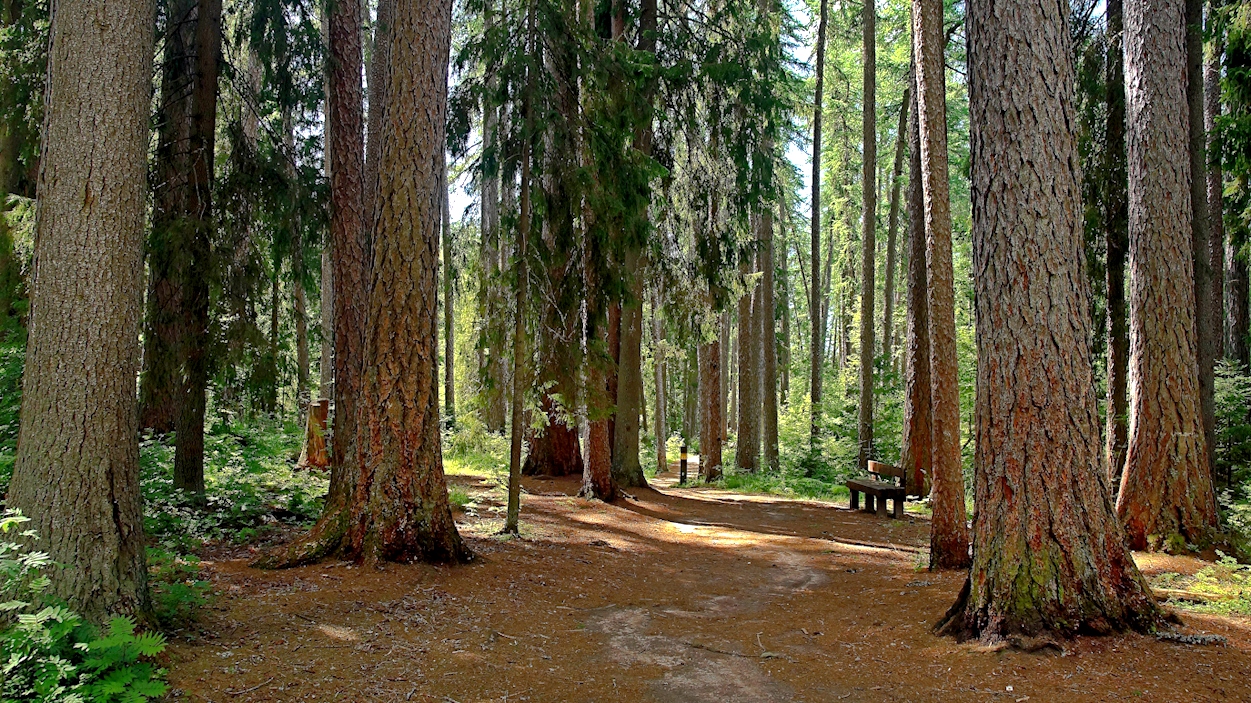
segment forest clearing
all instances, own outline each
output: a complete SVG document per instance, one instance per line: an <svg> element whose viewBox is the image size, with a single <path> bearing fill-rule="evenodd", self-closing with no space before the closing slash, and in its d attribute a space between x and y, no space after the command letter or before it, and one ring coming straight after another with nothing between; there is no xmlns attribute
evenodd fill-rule
<svg viewBox="0 0 1251 703"><path fill-rule="evenodd" d="M474 496L475 509L458 515L458 526L479 559L466 567L392 566L376 571L336 562L271 573L248 568L249 549L221 549L203 569L221 595L198 625L172 638L169 683L192 701L636 701L738 703L781 701L942 701L1243 700L1251 695L1251 617L1184 613L1185 633L1221 635L1223 646L1179 644L1139 635L1057 641L1034 655L996 647L968 648L930 632L961 586L958 573L929 573L924 567L929 528L923 516L887 522L833 503L694 487L675 488L677 467L634 495L609 506L579 498L577 479L525 480L527 522L521 540L500 540L485 474L456 474L448 482ZM1146 574L1195 570L1205 563L1194 558L1139 555Z"/></svg>

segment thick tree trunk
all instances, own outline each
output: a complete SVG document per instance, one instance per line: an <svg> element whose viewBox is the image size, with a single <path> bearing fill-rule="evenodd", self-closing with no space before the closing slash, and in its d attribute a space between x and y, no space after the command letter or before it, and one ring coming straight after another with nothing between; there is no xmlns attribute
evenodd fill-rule
<svg viewBox="0 0 1251 703"><path fill-rule="evenodd" d="M928 304L926 271L927 261L919 127L914 89L908 108L912 116L908 131L910 166L907 207L909 220L907 281L906 288L907 302L904 377L905 381L904 414L901 441L901 466L907 470L907 485L911 495L929 496L932 465L932 409ZM915 89L915 71L909 79Z"/></svg>
<svg viewBox="0 0 1251 703"><path fill-rule="evenodd" d="M173 479L174 487L200 495L204 494L204 428L207 396L209 331L209 281L211 266L211 236L214 225L211 200L215 153L218 80L222 35L222 0L199 0L195 34L195 82L191 103L190 159L191 171L187 205L187 254L186 279L182 282L183 350L180 356L183 372L182 388L178 414L175 421L176 440Z"/></svg>
<svg viewBox="0 0 1251 703"><path fill-rule="evenodd" d="M816 64L812 148L812 178L810 243L811 267L811 297L808 302L811 321L810 378L810 444L814 446L820 430L824 318L826 309L819 285L821 267L820 244L822 134L824 69L828 0L820 0L819 18L816 48ZM827 254L832 259L832 250Z"/></svg>
<svg viewBox="0 0 1251 703"><path fill-rule="evenodd" d="M52 592L89 620L99 623L118 613L146 617L149 610L139 479L138 421L135 381L139 366L138 337L142 304L146 166L155 12L152 0L60 0L51 21L45 118L38 194L33 278L18 449L6 507L22 510L39 536L38 548L61 567L51 570Z"/></svg>
<svg viewBox="0 0 1251 703"><path fill-rule="evenodd" d="M1162 616L1128 549L1109 499L1101 451L1090 347L1089 284L1085 269L1080 189L1067 6L1012 0L1005 3L974 0L968 14L971 121L973 242L979 355L977 390L975 559L962 593L939 627L960 637L992 641L1019 636L1153 630Z"/></svg>
<svg viewBox="0 0 1251 703"><path fill-rule="evenodd" d="M863 99L862 132L863 154L862 195L863 200L861 282L860 337L860 391L858 421L859 467L861 471L867 470L867 461L875 456L873 447L875 319L875 276L877 191L876 96L876 15L875 2L864 2L863 9Z"/></svg>
<svg viewBox="0 0 1251 703"><path fill-rule="evenodd" d="M471 558L452 519L443 472L435 373L439 211L451 26L451 0L396 0L388 63L388 101L393 107L383 118L375 224L358 424L360 466L350 511L344 556L364 562L395 561L465 562Z"/></svg>
<svg viewBox="0 0 1251 703"><path fill-rule="evenodd" d="M329 400L332 395L334 373L333 356L333 324L334 296L332 243L328 238L321 257L320 308L320 349L318 398Z"/></svg>
<svg viewBox="0 0 1251 703"><path fill-rule="evenodd" d="M895 288L897 262L896 247L900 205L902 171L908 127L908 116L911 100L911 86L905 88L900 110L899 127L896 136L895 153L891 176L884 292L883 340L882 349L888 366L892 365L893 355Z"/></svg>
<svg viewBox="0 0 1251 703"><path fill-rule="evenodd" d="M738 302L737 359L737 443L735 457L736 466L742 470L753 472L759 468L761 433L760 372L760 332L759 307L756 303L757 291L754 287L742 296ZM745 277L754 272L755 253L746 253L740 264L740 274ZM759 216L753 216L753 225Z"/></svg>
<svg viewBox="0 0 1251 703"><path fill-rule="evenodd" d="M932 398L932 486L931 569L964 568L970 563L959 425L960 417L954 301L954 287L948 171L943 12L942 0L913 0L914 54L916 58L916 77L927 251L927 278Z"/></svg>
<svg viewBox="0 0 1251 703"><path fill-rule="evenodd" d="M1207 544L1217 519L1206 438L1203 428L1191 236L1192 220L1188 115L1184 82L1174 78L1186 72L1186 33L1184 7L1180 0L1131 0L1125 7L1130 263L1130 425L1126 466L1116 507L1134 549L1160 548L1176 534L1191 544Z"/></svg>
<svg viewBox="0 0 1251 703"><path fill-rule="evenodd" d="M257 558L252 565L264 568L282 568L310 563L333 554L346 554L350 504L355 494L360 467L357 432L367 310L366 301L370 275L370 245L365 219L364 193L365 189L361 65L361 4L353 2L332 2L329 23L330 74L329 78L327 151L330 162L330 237L336 294L333 299L334 337L334 406L329 489L322 516L310 532L289 545Z"/></svg>
<svg viewBox="0 0 1251 703"><path fill-rule="evenodd" d="M732 332L733 327L730 320L730 314L728 310L720 314L720 339L724 341L720 346L720 380L722 429L721 434L723 440L728 438L731 433L736 433L737 408L736 404L737 396L737 387L734 361L737 357L735 351L735 338Z"/></svg>
<svg viewBox="0 0 1251 703"><path fill-rule="evenodd" d="M1128 248L1128 212L1125 143L1125 89L1123 73L1123 0L1109 0L1107 4L1108 33L1106 142L1104 152L1106 187L1104 210L1106 252L1107 340L1107 373L1108 399L1106 405L1106 458L1111 491L1115 492L1119 488L1128 442L1128 408L1127 381L1129 350L1129 338L1125 289L1125 267Z"/></svg>
<svg viewBox="0 0 1251 703"><path fill-rule="evenodd" d="M704 482L712 482L720 479L722 475L722 445L724 438L722 434L723 423L721 417L722 404L720 396L721 390L720 376L721 372L721 340L715 339L699 345L698 355L699 387L700 476Z"/></svg>
<svg viewBox="0 0 1251 703"><path fill-rule="evenodd" d="M1215 296L1218 290L1212 268L1212 244L1207 197L1207 136L1204 125L1204 83L1203 0L1185 0L1186 26L1185 44L1186 58L1186 99L1188 111L1192 244L1196 336L1201 419L1207 447L1215 446L1215 417L1214 374L1215 362L1219 357L1223 331L1216 323L1220 318L1221 299ZM1214 468L1213 453L1206 453L1209 476Z"/></svg>
<svg viewBox="0 0 1251 703"><path fill-rule="evenodd" d="M168 6L164 30L154 175L151 230L147 244L148 281L143 340L143 369L140 378L140 426L162 434L173 431L180 404L183 290L187 260L187 201L191 172L190 163L191 99L194 83L194 61L196 0L172 0Z"/></svg>

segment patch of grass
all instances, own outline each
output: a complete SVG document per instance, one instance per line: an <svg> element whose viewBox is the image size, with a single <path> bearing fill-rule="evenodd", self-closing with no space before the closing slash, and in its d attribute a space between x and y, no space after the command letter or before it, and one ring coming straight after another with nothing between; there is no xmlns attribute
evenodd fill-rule
<svg viewBox="0 0 1251 703"><path fill-rule="evenodd" d="M1162 573L1150 579L1152 587L1177 592L1169 601L1170 605L1195 612L1240 615L1251 615L1251 565L1239 564L1235 558L1218 551L1219 558L1215 563L1205 566L1192 576L1187 576L1173 572Z"/></svg>
<svg viewBox="0 0 1251 703"><path fill-rule="evenodd" d="M467 509L474 501L468 492L460 487L452 486L448 492L449 501L454 508L463 511Z"/></svg>
<svg viewBox="0 0 1251 703"><path fill-rule="evenodd" d="M726 467L723 479L715 485L725 489L748 493L759 493L811 499L830 500L846 499L849 494L844 485L815 478L806 477L799 471L764 472L750 473L738 471L732 467Z"/></svg>

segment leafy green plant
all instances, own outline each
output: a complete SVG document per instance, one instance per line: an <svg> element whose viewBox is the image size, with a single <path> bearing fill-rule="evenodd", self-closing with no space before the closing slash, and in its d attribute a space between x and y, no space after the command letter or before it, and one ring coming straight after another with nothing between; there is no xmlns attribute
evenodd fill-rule
<svg viewBox="0 0 1251 703"><path fill-rule="evenodd" d="M207 604L211 595L211 585L201 578L199 559L192 555L177 555L158 548L148 550L149 585L155 619L164 628L172 628L194 620L200 608Z"/></svg>
<svg viewBox="0 0 1251 703"><path fill-rule="evenodd" d="M0 700L69 703L142 703L165 694L166 686L162 679L165 672L147 660L163 652L166 640L158 633L136 633L135 622L126 617L112 618L104 636L97 636L96 630L60 601L45 595L51 583L44 571L54 565L47 555L27 547L37 537L32 530L16 531L29 519L10 509L0 517L0 533L6 535L0 545L0 616Z"/></svg>

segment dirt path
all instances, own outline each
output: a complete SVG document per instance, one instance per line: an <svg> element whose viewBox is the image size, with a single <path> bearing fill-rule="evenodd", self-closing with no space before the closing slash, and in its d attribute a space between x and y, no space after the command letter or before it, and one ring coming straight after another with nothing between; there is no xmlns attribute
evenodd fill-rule
<svg viewBox="0 0 1251 703"><path fill-rule="evenodd" d="M221 595L197 633L173 642L170 680L187 701L657 701L664 703L823 701L1180 701L1251 700L1251 619L1186 615L1190 631L1224 634L1229 646L1193 647L1136 636L1067 641L1063 655L981 651L930 635L930 627L953 601L963 577L921 571L929 525L919 518L889 522L824 503L672 487L672 477L661 477L648 489L612 507L576 499L577 480L527 481L522 541L494 538L501 523L490 511L460 516L459 525L480 559L468 567L391 566L377 571L337 563L274 573L248 569L243 554L215 561L207 567ZM481 478L451 477L472 492L481 490Z"/></svg>

